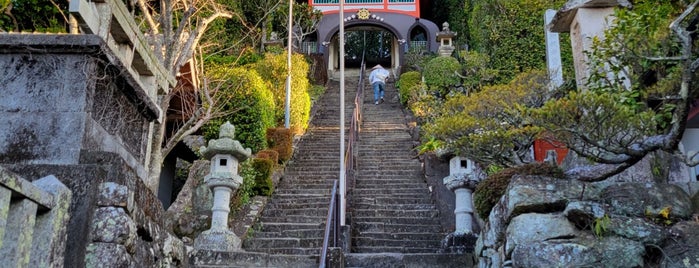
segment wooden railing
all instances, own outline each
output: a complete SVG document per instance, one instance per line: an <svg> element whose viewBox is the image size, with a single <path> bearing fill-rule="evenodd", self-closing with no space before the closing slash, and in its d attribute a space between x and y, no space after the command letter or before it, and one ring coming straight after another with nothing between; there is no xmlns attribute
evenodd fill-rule
<svg viewBox="0 0 699 268"><path fill-rule="evenodd" d="M66 230L69 217L69 211L71 196L71 191L53 176L49 176L38 180L32 183L0 167L0 254L2 261L2 267L62 267L66 240Z"/></svg>

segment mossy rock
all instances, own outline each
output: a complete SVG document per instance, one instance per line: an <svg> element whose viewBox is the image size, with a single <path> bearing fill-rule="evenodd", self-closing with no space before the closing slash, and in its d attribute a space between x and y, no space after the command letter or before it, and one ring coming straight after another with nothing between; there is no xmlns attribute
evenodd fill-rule
<svg viewBox="0 0 699 268"><path fill-rule="evenodd" d="M515 175L535 175L552 177L557 178L564 178L565 176L563 172L559 167L544 163L534 163L505 169L489 176L478 184L473 195L474 206L478 214L482 219L487 220L491 210L500 199L504 195L512 177Z"/></svg>
<svg viewBox="0 0 699 268"><path fill-rule="evenodd" d="M691 203L693 214L699 214L699 192L698 192L694 194L691 199Z"/></svg>

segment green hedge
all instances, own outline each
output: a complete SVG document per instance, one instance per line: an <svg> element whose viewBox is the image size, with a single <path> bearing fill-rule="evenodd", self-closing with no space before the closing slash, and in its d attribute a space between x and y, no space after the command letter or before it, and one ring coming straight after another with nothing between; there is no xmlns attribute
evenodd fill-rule
<svg viewBox="0 0 699 268"><path fill-rule="evenodd" d="M420 84L422 76L419 72L415 71L409 71L401 75L399 80L396 86L398 87L399 92L400 100L403 105L406 105L409 99L412 94L410 89L414 89L414 86Z"/></svg>
<svg viewBox="0 0 699 268"><path fill-rule="evenodd" d="M452 88L461 84L460 77L456 75L461 71L461 66L457 59L450 57L440 56L429 61L427 64L423 73L426 85L429 87L432 92L438 93L441 98L444 98L450 92Z"/></svg>
<svg viewBox="0 0 699 268"><path fill-rule="evenodd" d="M232 113L226 116L214 119L208 122L203 128L204 135L206 139L218 138L219 126L228 121L236 127L236 139L240 141L242 145L256 151L266 148L266 130L274 125L274 102L271 92L257 73L253 70L237 67L239 68L215 67L205 74L210 78L212 84L221 83L221 88L214 96L223 100L221 104L224 110Z"/></svg>
<svg viewBox="0 0 699 268"><path fill-rule="evenodd" d="M274 184L272 180L272 176L273 170L275 163L272 162L272 160L263 158L252 158L252 165L257 172L258 172L255 177L255 184L252 190L253 193L257 195L270 196L274 190Z"/></svg>
<svg viewBox="0 0 699 268"><path fill-rule="evenodd" d="M297 133L303 132L307 128L310 115L311 102L309 92L311 86L308 79L309 65L304 56L300 54L292 54L291 87L290 120L290 127ZM265 80L273 94L275 101L275 113L276 125L280 126L284 125L285 118L286 92L287 66L287 55L267 53L262 60L259 61L254 65L257 71Z"/></svg>

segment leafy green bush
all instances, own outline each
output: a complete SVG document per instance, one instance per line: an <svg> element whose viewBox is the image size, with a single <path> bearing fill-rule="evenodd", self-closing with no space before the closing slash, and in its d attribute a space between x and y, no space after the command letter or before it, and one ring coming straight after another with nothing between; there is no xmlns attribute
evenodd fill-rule
<svg viewBox="0 0 699 268"><path fill-rule="evenodd" d="M311 105L309 92L310 84L307 77L309 70L309 65L303 55L299 54L292 54L292 67L291 74L292 78L291 85L290 124L295 132L301 131L302 133L307 128L310 115L310 107ZM275 111L277 126L283 125L285 118L286 86L287 72L287 55L283 54L278 54L266 53L264 58L256 63L256 69L266 82L273 94L275 101L276 107Z"/></svg>
<svg viewBox="0 0 699 268"><path fill-rule="evenodd" d="M459 155L467 157L484 166L495 164L505 167L520 165L530 152L530 148L542 130L539 126L532 123L526 112L526 107L539 107L554 94L547 87L548 80L546 72L542 70L533 70L521 74L508 84L483 87L480 91L470 95L458 95L450 98L439 109L438 114L433 121L428 122L424 127L427 136L434 137L444 142L447 148Z"/></svg>
<svg viewBox="0 0 699 268"><path fill-rule="evenodd" d="M508 168L489 176L478 184L474 192L473 199L475 209L478 214L483 220L487 220L491 210L504 194L510 182L511 178L515 175L534 175L547 176L557 178L566 178L563 172L559 167L543 163L534 163L530 164L509 168Z"/></svg>
<svg viewBox="0 0 699 268"><path fill-rule="evenodd" d="M288 129L284 128L271 128L267 130L267 141L269 145L270 149L274 150L278 152L279 159L279 163L284 163L289 160L292 156L293 152L293 136L292 132Z"/></svg>
<svg viewBox="0 0 699 268"><path fill-rule="evenodd" d="M460 72L461 66L456 58L440 56L429 61L423 73L426 85L430 88L430 90L438 94L438 97L445 98L451 91L451 89L461 84L460 77L456 74Z"/></svg>
<svg viewBox="0 0 699 268"><path fill-rule="evenodd" d="M253 168L257 171L255 178L255 184L252 190L253 193L257 195L270 196L274 190L274 185L272 180L272 176L274 164L271 159L257 158L252 158L252 164Z"/></svg>
<svg viewBox="0 0 699 268"><path fill-rule="evenodd" d="M39 32L62 33L66 32L68 22L66 20L69 1L34 0L0 0L0 31L27 32ZM11 4L11 10L7 7Z"/></svg>
<svg viewBox="0 0 699 268"><path fill-rule="evenodd" d="M420 84L422 76L419 72L415 71L411 71L401 74L400 78L396 86L398 87L399 92L400 100L403 105L406 105L411 94L410 90L416 85Z"/></svg>
<svg viewBox="0 0 699 268"><path fill-rule="evenodd" d="M545 57L546 53L543 25L543 15L546 9L560 9L568 0L510 0L504 1L482 0L467 1L468 23L468 36L464 35L469 41L470 47L475 51L486 54L490 59L489 69L499 70L493 79L493 83L505 83L513 78L518 73L531 69L546 69ZM563 32L560 36L561 54L564 68L563 72L566 77L573 74L572 65L572 55L569 35Z"/></svg>
<svg viewBox="0 0 699 268"><path fill-rule="evenodd" d="M249 202L250 197L254 196L253 190L255 186L255 179L259 176L259 172L255 168L251 159L247 159L239 164L239 174L243 179L243 184L237 189L235 193L232 197L229 206L232 211L236 211Z"/></svg>
<svg viewBox="0 0 699 268"><path fill-rule="evenodd" d="M266 148L266 130L274 125L274 102L272 94L263 81L255 71L242 68L229 68L219 67L209 69L206 75L212 78L212 83L222 83L221 88L215 93L215 97L220 99L223 109L232 113L226 116L211 120L202 128L206 139L218 138L219 128L224 122L228 121L236 127L236 139L240 141L242 145L256 151Z"/></svg>

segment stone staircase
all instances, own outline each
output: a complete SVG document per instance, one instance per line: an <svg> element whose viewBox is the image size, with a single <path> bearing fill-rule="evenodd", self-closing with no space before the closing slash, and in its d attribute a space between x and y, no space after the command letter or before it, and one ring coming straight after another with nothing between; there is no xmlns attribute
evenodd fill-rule
<svg viewBox="0 0 699 268"><path fill-rule="evenodd" d="M354 188L351 193L352 253L347 256L346 267L469 267L473 265L470 255L440 254L441 241L447 234L440 224L439 212L432 199L431 191L426 183L421 164L412 150L413 144L395 88L389 83L386 90L385 102L374 106L372 88L367 85L364 101L363 121L358 154L358 169Z"/></svg>
<svg viewBox="0 0 699 268"><path fill-rule="evenodd" d="M447 233L441 228L438 210L432 200L430 191L423 176L421 164L411 151L413 146L395 90L391 84L387 91L385 104L373 105L373 93L370 86L366 85L364 103L364 114L358 154L358 167L354 189L349 193L350 201L348 205L351 225L351 252L345 254L345 267L473 267L472 255L458 255L437 253L441 248L440 241ZM221 260L211 267L317 267L321 248L330 193L333 181L339 177L339 82L330 82L326 92L315 105L312 120L307 133L298 141L293 158L287 165L284 175L249 236L242 242L245 252L217 255L211 258ZM349 78L346 82L345 110L346 122L349 126L357 84Z"/></svg>
<svg viewBox="0 0 699 268"><path fill-rule="evenodd" d="M324 230L331 190L333 183L339 176L339 145L339 83L335 82L330 84L325 93L315 105L312 120L307 131L296 144L295 152L292 160L288 163L283 176L271 198L254 227L252 236L247 238L243 245L243 249L249 252L263 252L273 254L306 255L315 255L315 262L322 246ZM346 122L349 126L353 98L356 92L356 83L346 81Z"/></svg>

